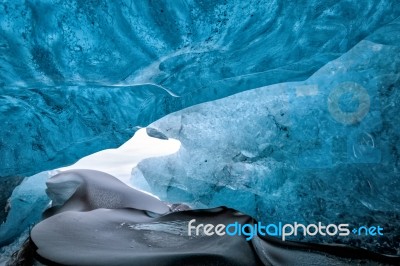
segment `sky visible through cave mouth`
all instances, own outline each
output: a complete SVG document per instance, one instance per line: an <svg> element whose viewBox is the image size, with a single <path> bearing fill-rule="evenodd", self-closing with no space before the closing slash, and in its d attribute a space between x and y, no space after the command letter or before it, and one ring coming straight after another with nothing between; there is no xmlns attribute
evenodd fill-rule
<svg viewBox="0 0 400 266"><path fill-rule="evenodd" d="M60 172L75 169L90 169L102 171L110 174L116 177L125 183L131 186L131 173L133 168L142 160L150 157L165 156L177 152L180 146L180 142L174 139L160 139L148 136L145 128L143 128L138 130L132 138L116 149L109 149L97 152L81 159L72 165L56 169L55 172Z"/></svg>

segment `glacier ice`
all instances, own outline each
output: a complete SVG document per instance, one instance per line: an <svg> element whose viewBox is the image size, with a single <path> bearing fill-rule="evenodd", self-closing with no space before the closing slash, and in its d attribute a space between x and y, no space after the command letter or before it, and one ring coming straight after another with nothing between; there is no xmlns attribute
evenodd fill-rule
<svg viewBox="0 0 400 266"><path fill-rule="evenodd" d="M130 209L118 204L111 206L105 201L91 195L91 199L74 195L61 204L58 213L46 218L32 228L29 239L19 253L9 261L15 265L20 261L50 265L56 264L71 265L173 265L181 264L194 265L291 265L301 262L301 264L348 265L364 263L371 264L397 264L399 258L369 252L365 250L339 246L286 242L266 236L254 237L248 242L244 234L205 235L205 232L198 234L188 231L188 224L192 222L199 224L220 225L237 224L251 226L256 223L252 217L229 208L223 207L204 210L193 210L172 208L164 214L156 214L159 206L165 204L156 199L150 205L147 195L118 182L115 178L99 171L73 170L51 179L58 180L60 184L66 185L76 181L77 176L82 176L87 184L81 183L81 187L87 189L96 185L101 187L112 186L109 192L118 194L123 198L130 198L135 195ZM96 202L90 210L80 208L90 202ZM96 196L104 198L108 196L101 193ZM52 183L48 182L48 188L52 190ZM70 200L75 201L73 206L69 204Z"/></svg>
<svg viewBox="0 0 400 266"><path fill-rule="evenodd" d="M183 144L181 150L172 156L144 161L134 171L133 184L170 201L185 202L197 207L229 205L261 219L306 220L319 219L323 221L341 219L351 222L382 223L390 232L372 248L383 252L398 253L399 187L398 88L399 84L400 2L391 0L339 1L295 1L259 0L173 1L29 1L15 0L0 3L0 168L0 178L26 177L73 163L88 154L122 145L138 129L170 113L195 105L248 91L220 101L197 106L164 118L152 125L147 134L160 138L178 138ZM48 199L44 192L44 180L46 176L42 173L22 184L11 198L12 208L6 223L0 226L0 245L11 242L30 224L37 221ZM20 227L11 226L11 222L20 223Z"/></svg>
<svg viewBox="0 0 400 266"><path fill-rule="evenodd" d="M24 89L6 88L1 88L0 107L0 117L4 122L0 137L0 162L0 176L4 177L18 175L27 176L45 170L54 169L74 162L80 158L106 148L120 146L131 137L136 130L136 124L139 119L145 124L153 121L143 116L143 103L152 104L156 99L170 96L151 85L142 85L104 89L93 87L61 87Z"/></svg>
<svg viewBox="0 0 400 266"><path fill-rule="evenodd" d="M385 229L385 237L378 240L378 245L345 239L351 244L396 254L399 249L398 243L400 209L399 140L399 94L397 89L400 84L400 46L379 44L371 41L362 41L347 53L324 66L304 82L281 83L244 92L216 101L200 104L168 115L150 125L172 138L178 139L181 143L181 148L176 154L143 160L133 171L132 182L134 186L146 188L164 200L175 202L185 202L194 207L214 207L222 205L237 209L265 222L298 222L349 223L355 226L365 223L382 225Z"/></svg>
<svg viewBox="0 0 400 266"><path fill-rule="evenodd" d="M5 219L7 215L7 211L9 210L9 199L14 189L22 182L24 178L20 176L14 176L16 177L12 177L0 179L0 223L5 220Z"/></svg>
<svg viewBox="0 0 400 266"><path fill-rule="evenodd" d="M42 172L24 179L20 185L15 188L9 200L9 208L7 217L4 223L0 224L0 247L11 243L31 226L41 220L42 213L48 205L50 201L45 192L46 187L45 183L51 174L47 172Z"/></svg>
<svg viewBox="0 0 400 266"><path fill-rule="evenodd" d="M260 1L154 1L57 1L53 0L33 2L17 0L0 3L0 117L4 128L0 132L0 176L30 175L72 163L84 156L103 149L119 146L133 135L136 126L144 126L169 113L199 103L224 97L242 91L271 84L305 79L325 64L343 54L360 41L374 34L377 41L395 42L395 37L389 40L387 36L396 36L381 29L400 15L399 1L383 0L350 1L323 1L311 0L298 2L270 0Z"/></svg>

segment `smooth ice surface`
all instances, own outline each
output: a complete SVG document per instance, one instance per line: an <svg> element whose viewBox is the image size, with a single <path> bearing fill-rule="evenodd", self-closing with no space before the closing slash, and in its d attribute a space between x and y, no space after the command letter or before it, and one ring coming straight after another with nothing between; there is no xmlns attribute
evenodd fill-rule
<svg viewBox="0 0 400 266"><path fill-rule="evenodd" d="M62 172L50 178L46 183L47 188L46 192L52 201L52 207L45 212L45 216L47 216L70 210L87 211L99 208L106 208L110 209L119 208L134 208L140 210L146 210L161 214L165 213L169 211L169 207L156 198L152 196L129 187L115 177L103 172L85 169L79 170L71 170Z"/></svg>
<svg viewBox="0 0 400 266"><path fill-rule="evenodd" d="M50 200L45 193L47 179L55 175L69 170L86 169L101 171L105 172L114 176L124 183L129 185L132 168L141 160L149 157L167 155L177 151L180 145L179 141L173 139L163 140L158 138L150 137L145 128L138 130L131 139L116 149L109 149L95 153L83 158L73 165L59 169L43 172L37 175L25 178L25 181L18 187L14 191L6 207L7 222L0 226L0 236L2 236L0 246L8 244L21 234L25 230L30 226L40 220L41 215ZM64 177L63 182L53 182L53 178L50 182L53 190L49 191L53 205L58 205L62 204L72 196L78 187L83 190L85 185L81 184L82 179L72 177L70 181ZM0 250L0 254L6 257L11 255L26 238L26 234L13 244ZM110 195L110 185L102 185L105 194ZM138 206L132 203L125 206ZM152 134L157 136L161 133L154 133ZM94 186L99 187L96 181ZM93 201L90 205L95 205ZM24 218L29 215L28 219ZM152 132L156 132L153 128ZM113 177L108 179L116 179ZM118 181L110 182L114 183Z"/></svg>
<svg viewBox="0 0 400 266"><path fill-rule="evenodd" d="M400 3L391 0L339 1L308 0L304 1L251 0L209 1L60 1L52 0L35 2L15 0L0 3L0 119L2 123L0 134L0 176L28 175L70 164L87 155L103 149L117 147L130 138L138 125L144 126L169 113L199 103L220 98L242 91L271 84L305 79L325 64L346 52L361 40L376 34L378 38L397 35L391 31L381 29L400 15Z"/></svg>
<svg viewBox="0 0 400 266"><path fill-rule="evenodd" d="M131 209L98 209L87 212L78 212L74 211L64 212L44 220L32 229L31 238L36 247L35 251L39 256L39 261L46 263L58 263L64 265L180 265L267 265L281 266L286 265L332 265L341 266L365 264L372 265L397 265L399 259L382 256L357 249L333 246L304 245L276 240L268 239L264 240L256 237L250 241L246 241L244 236L215 236L188 236L187 225L191 219L196 219L197 223L228 224L236 222L240 224L253 222L250 217L239 213L231 209L216 208L207 210L189 211L168 214L162 217L152 218L139 211Z"/></svg>
<svg viewBox="0 0 400 266"><path fill-rule="evenodd" d="M197 265L292 265L300 262L307 265L351 265L363 263L370 265L386 263L395 264L399 262L399 258L385 256L359 249L326 245L315 245L285 242L267 237L260 238L256 236L250 241L246 241L246 236L237 234L233 236L227 234L221 235L207 235L203 233L195 234L193 229L189 235L188 226L189 221L195 219L194 224L222 224L226 226L234 223L242 225L257 223L251 217L235 210L222 207L213 209L181 211L177 210L160 215L153 215L157 210L156 205L146 205L147 211L139 210L132 206L128 208L119 208L115 205L108 209L105 203L93 206L92 210L83 210L79 207L88 203L86 198L72 196L73 200L82 203L66 208L67 202L59 209L60 212L43 220L32 228L28 245L34 254L25 249L25 255L18 256L14 261L28 261L34 258L47 265L56 263L63 265ZM124 185L112 187L112 191L116 192L123 197L130 197L133 190ZM134 203L148 203L148 195L138 193ZM98 182L94 175L86 176L93 182ZM75 174L85 174L84 171L75 171ZM105 174L96 171L97 175Z"/></svg>
<svg viewBox="0 0 400 266"><path fill-rule="evenodd" d="M178 265L182 263L188 265L259 265L255 253L243 237L238 236L232 237L226 235L222 237L217 236L211 237L200 236L196 237L189 237L187 231L187 223L195 216L198 222L226 223L237 221L242 223L252 220L246 215L234 215L234 211L217 210L213 212L193 213L188 212L182 213L174 213L158 218L152 218L139 211L131 209L97 209L89 212L81 212L73 211L60 213L43 221L33 228L31 235L33 241L38 248L37 252L41 257L53 262L70 265Z"/></svg>
<svg viewBox="0 0 400 266"><path fill-rule="evenodd" d="M223 205L240 210L265 222L348 223L353 226L370 225L380 225L385 228L385 236L380 238L361 238L360 242L347 239L312 238L312 241L340 241L392 254L400 254L399 240L400 195L399 152L399 124L400 47L391 43L387 45L369 41L362 41L347 53L326 65L304 82L283 83L241 93L219 100L194 106L169 115L150 125L172 138L179 139L182 148L175 154L141 161L133 172L132 181L134 185L144 184L163 200L189 203L196 207L213 207Z"/></svg>

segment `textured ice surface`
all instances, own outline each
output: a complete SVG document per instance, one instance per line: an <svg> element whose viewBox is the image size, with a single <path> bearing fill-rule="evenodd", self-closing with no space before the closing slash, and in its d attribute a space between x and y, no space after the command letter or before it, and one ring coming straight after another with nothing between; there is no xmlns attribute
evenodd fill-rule
<svg viewBox="0 0 400 266"><path fill-rule="evenodd" d="M276 83L305 79L326 63L340 56L360 41L376 33L379 40L396 34L391 31L379 29L400 15L399 1L386 0L342 1L325 1L311 0L298 2L269 0L263 1L123 1L59 1L54 0L34 2L15 0L0 3L0 119L2 123L0 134L0 176L28 175L69 164L86 155L102 149L118 146L131 137L137 125L145 126L166 114L194 104L219 98L249 89Z"/></svg>
<svg viewBox="0 0 400 266"><path fill-rule="evenodd" d="M133 172L132 183L139 182L150 187L151 192L168 201L186 202L195 207L211 207L224 205L240 210L266 222L294 222L315 223L320 221L324 223L349 223L353 225L380 225L385 228L385 237L377 239L378 244L368 245L368 238L351 244L367 246L371 249L399 254L400 181L399 164L399 123L400 47L391 44L385 45L369 41L363 41L341 57L329 63L304 82L283 83L244 92L219 100L194 106L167 116L150 125L168 136L181 141L181 148L176 154L142 161ZM340 239L324 239L330 241L340 241Z"/></svg>
<svg viewBox="0 0 400 266"><path fill-rule="evenodd" d="M0 225L0 248L4 245L9 244L15 240L18 236L30 226L38 222L41 218L42 213L49 203L49 199L44 191L46 187L45 183L49 176L49 172L43 172L32 176L25 178L19 186L15 188L9 200L8 210L8 214L5 222Z"/></svg>
<svg viewBox="0 0 400 266"><path fill-rule="evenodd" d="M7 215L8 207L9 207L8 200L12 193L15 188L16 187L22 182L24 178L17 176L13 176L15 177L10 177L6 179L5 178L1 179L0 180L0 223L4 221Z"/></svg>
<svg viewBox="0 0 400 266"><path fill-rule="evenodd" d="M26 176L72 163L86 155L103 149L119 146L132 136L139 126L144 126L167 114L195 104L217 99L254 88L281 83L261 95L251 93L252 100L240 99L224 108L218 104L193 116L183 116L181 132L175 128L176 122L158 131L170 136L168 131L192 141L178 154L181 165L161 163L153 168L165 171L156 174L142 165L145 175L136 175L135 183L146 189L152 189L162 196L205 206L224 204L233 205L252 214L285 219L292 213L305 220L317 217L328 220L336 214L351 221L386 222L390 230L398 219L398 153L398 56L400 3L392 0L338 1L161 1L16 1L0 2L0 177ZM218 115L231 117L223 127L190 124L189 119L210 118L223 108L225 113ZM286 83L306 79L328 62L332 70L325 67L323 75L315 75L305 83ZM340 95L344 88L350 88L362 101L361 105L350 95ZM263 95L272 98L260 111L257 102ZM346 64L333 60L344 54L348 56ZM251 109L254 125L240 115L249 114ZM200 165L186 169L185 163L194 161ZM355 206L355 218L349 216L349 206ZM351 53L345 54L363 39L362 45ZM220 133L225 138L213 140L209 137ZM31 207L21 204L22 213ZM356 117L340 111L357 112ZM210 151L195 144L197 140ZM44 191L37 191L35 195L41 197ZM344 81L353 83L340 86ZM382 241L391 244L392 239Z"/></svg>

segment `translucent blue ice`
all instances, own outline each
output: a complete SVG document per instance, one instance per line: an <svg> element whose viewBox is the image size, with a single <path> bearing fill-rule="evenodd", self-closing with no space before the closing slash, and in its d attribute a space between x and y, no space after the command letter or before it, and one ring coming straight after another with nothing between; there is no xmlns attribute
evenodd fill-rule
<svg viewBox="0 0 400 266"><path fill-rule="evenodd" d="M0 178L27 176L73 163L84 156L103 149L116 147L128 140L139 127L147 125L166 115L191 106L196 106L154 123L155 135L181 139L182 150L173 156L143 162L135 172L135 183L169 201L185 201L197 206L229 205L262 219L342 221L381 223L397 234L399 215L399 86L400 2L389 0L340 1L336 0L282 1L278 0L156 1L81 1L50 0L30 1L17 0L0 2ZM36 182L30 179L33 190L21 190L18 195L29 198L28 203L12 196L9 220L0 227L0 239L9 242L37 218L46 204L40 175ZM195 105L231 96L235 96L217 102Z"/></svg>
<svg viewBox="0 0 400 266"><path fill-rule="evenodd" d="M240 93L223 99L194 106L168 115L150 125L171 138L179 139L182 148L176 154L144 160L134 169L132 179L133 184L144 189L151 188L151 192L170 202L185 202L195 207L213 207L224 205L247 213L264 222L349 223L353 225L374 224L384 226L391 252L396 253L400 208L400 175L399 171L400 151L400 123L399 108L400 96L398 89L400 82L400 46L379 44L371 41L362 41L347 53L326 65L304 82L282 83ZM371 246L377 250L382 246Z"/></svg>
<svg viewBox="0 0 400 266"><path fill-rule="evenodd" d="M308 0L299 2L271 0L259 1L123 1L17 1L3 1L0 5L0 118L3 127L0 133L0 176L27 175L69 164L84 156L106 148L117 147L132 136L137 126L144 126L169 113L199 103L224 97L242 91L275 83L304 80L325 64L346 52L361 40L368 38L374 33L378 41L397 34L379 30L400 15L400 3L391 0L335 1Z"/></svg>
<svg viewBox="0 0 400 266"><path fill-rule="evenodd" d="M7 208L8 209L8 213L6 221L0 225L0 246L8 244L12 242L29 227L41 220L42 213L49 204L50 200L45 193L46 186L45 182L49 177L49 172L41 172L41 173L25 178L21 184L15 188L9 200Z"/></svg>

